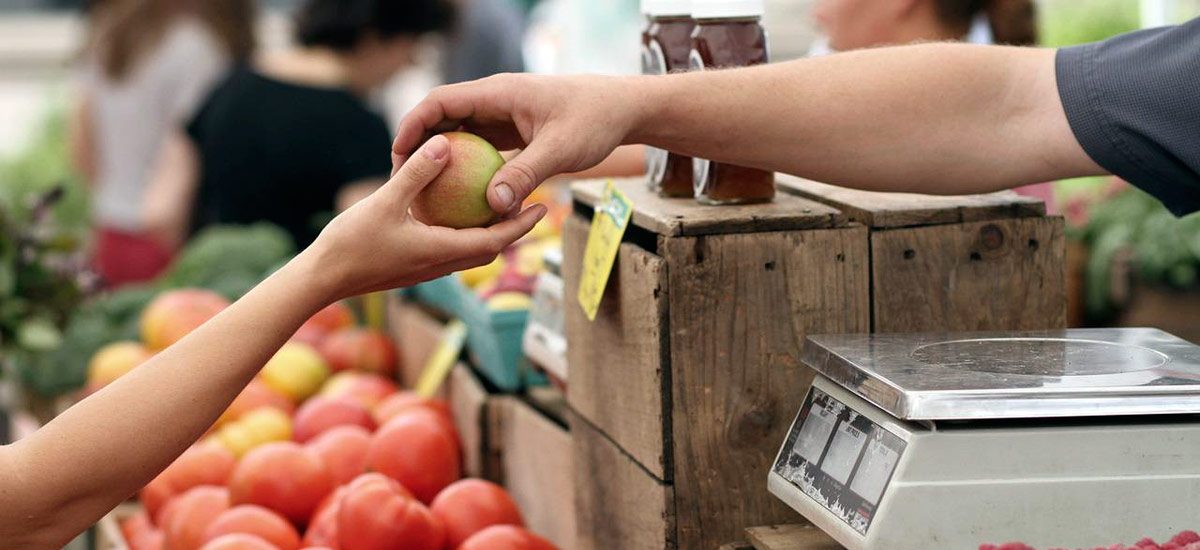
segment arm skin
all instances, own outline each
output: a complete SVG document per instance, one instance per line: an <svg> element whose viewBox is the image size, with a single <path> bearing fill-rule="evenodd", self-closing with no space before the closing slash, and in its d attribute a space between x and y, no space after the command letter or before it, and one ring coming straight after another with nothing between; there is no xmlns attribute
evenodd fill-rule
<svg viewBox="0 0 1200 550"><path fill-rule="evenodd" d="M29 437L0 449L0 540L5 548L59 548L159 473L208 428L261 367L309 316L328 304L343 297L407 285L491 261L506 246L523 235L545 214L545 207L535 205L514 218L487 228L459 230L427 226L407 215L410 199L444 167L449 144L438 137L417 154L381 189L333 220L313 245L226 310L143 365L79 403Z"/></svg>
<svg viewBox="0 0 1200 550"><path fill-rule="evenodd" d="M498 212L518 203L502 192L505 185L520 199L548 176L592 167L620 144L643 143L686 154L789 173L829 183L870 190L950 194L985 192L1060 178L1105 173L1084 152L1069 128L1057 90L1053 50L949 44L926 44L861 51L750 68L662 76L630 77L505 75L436 89L401 121L392 156L399 163L427 135L461 126L505 147L525 148L494 177L488 200Z"/></svg>

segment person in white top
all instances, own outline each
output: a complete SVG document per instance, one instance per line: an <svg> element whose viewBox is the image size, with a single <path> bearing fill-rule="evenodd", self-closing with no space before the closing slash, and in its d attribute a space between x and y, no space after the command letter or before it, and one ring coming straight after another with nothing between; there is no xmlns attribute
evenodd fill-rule
<svg viewBox="0 0 1200 550"><path fill-rule="evenodd" d="M141 231L144 194L167 131L186 122L214 84L234 62L249 55L253 47L253 1L247 0L101 0L91 10L88 36L80 72L78 100L70 128L73 163L93 189L93 219L97 228L94 266L110 286L150 279L170 261L170 252Z"/></svg>

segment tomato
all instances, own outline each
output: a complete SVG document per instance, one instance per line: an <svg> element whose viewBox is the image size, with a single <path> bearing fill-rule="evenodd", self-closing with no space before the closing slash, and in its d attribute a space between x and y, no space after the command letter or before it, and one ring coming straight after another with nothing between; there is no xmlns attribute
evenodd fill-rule
<svg viewBox="0 0 1200 550"><path fill-rule="evenodd" d="M170 483L161 472L160 474L144 486L138 494L139 499L148 515L152 518L152 523L157 526L162 527L160 519L160 512L169 501L175 496L175 492Z"/></svg>
<svg viewBox="0 0 1200 550"><path fill-rule="evenodd" d="M133 537L126 539L130 550L163 550L165 547L165 535L163 531L159 529L152 528L136 533Z"/></svg>
<svg viewBox="0 0 1200 550"><path fill-rule="evenodd" d="M376 475L365 474L347 486L339 505L337 520L338 539L341 550L441 550L445 544L445 533L440 523L425 506L413 498L396 482Z"/></svg>
<svg viewBox="0 0 1200 550"><path fill-rule="evenodd" d="M439 493L431 504L431 511L446 527L448 543L451 548L456 548L472 535L492 525L507 525L520 526L524 525L519 509L508 493L497 484L479 479L463 479L448 486Z"/></svg>
<svg viewBox="0 0 1200 550"><path fill-rule="evenodd" d="M381 401L373 410L374 419L381 426L402 412L409 411L415 408L424 408L443 416L451 430L454 430L453 416L448 404L443 400L423 397L413 392L406 391L394 394Z"/></svg>
<svg viewBox="0 0 1200 550"><path fill-rule="evenodd" d="M277 548L262 538L253 535L242 533L231 534L223 535L205 544L200 550L277 550Z"/></svg>
<svg viewBox="0 0 1200 550"><path fill-rule="evenodd" d="M383 332L371 329L346 328L333 333L320 344L320 352L334 371L363 371L389 376L395 375L398 359L398 352L392 340Z"/></svg>
<svg viewBox="0 0 1200 550"><path fill-rule="evenodd" d="M319 311L306 321L293 336L292 340L302 342L317 347L332 333L340 329L354 326L354 315L348 306L340 302L336 302Z"/></svg>
<svg viewBox="0 0 1200 550"><path fill-rule="evenodd" d="M154 530L154 527L146 511L143 509L119 522L119 527L124 538L128 541L145 532Z"/></svg>
<svg viewBox="0 0 1200 550"><path fill-rule="evenodd" d="M457 548L457 550L558 550L555 546L547 540L528 531L523 528L509 525L496 525L487 528L473 535Z"/></svg>
<svg viewBox="0 0 1200 550"><path fill-rule="evenodd" d="M307 443L306 447L319 455L329 469L335 484L340 485L351 481L365 470L367 452L371 441L371 435L367 430L357 426L337 426L321 434Z"/></svg>
<svg viewBox="0 0 1200 550"><path fill-rule="evenodd" d="M297 410L293 423L293 439L298 442L304 443L331 428L338 426L349 425L360 426L371 432L377 427L368 408L355 401L345 398L332 398L319 396L308 400Z"/></svg>
<svg viewBox="0 0 1200 550"><path fill-rule="evenodd" d="M214 443L203 442L194 445L181 454L179 458L164 471L171 486L176 493L182 493L195 487L203 485L225 486L237 462L233 454L222 446Z"/></svg>
<svg viewBox="0 0 1200 550"><path fill-rule="evenodd" d="M316 454L292 442L272 442L256 448L248 453L237 466L230 480L230 490L233 504L255 504L269 508L279 513L297 525L304 525L318 505L333 489L333 479L327 467Z"/></svg>
<svg viewBox="0 0 1200 550"><path fill-rule="evenodd" d="M272 544L280 550L297 550L301 543L300 536L294 527L283 517L271 510L257 505L238 505L224 512L210 524L205 534L205 540L210 541L227 534L242 533L254 535Z"/></svg>
<svg viewBox="0 0 1200 550"><path fill-rule="evenodd" d="M438 414L427 411L413 411L394 418L377 431L370 444L367 456L367 466L369 470L382 473L398 481L422 502L428 503L445 487L459 478L461 469L458 442L452 434L447 432Z"/></svg>
<svg viewBox="0 0 1200 550"><path fill-rule="evenodd" d="M379 402L398 391L396 384L388 378L378 374L363 372L342 371L337 373L330 377L321 389L319 395L327 397L339 397L351 399L371 408L375 407Z"/></svg>
<svg viewBox="0 0 1200 550"><path fill-rule="evenodd" d="M338 547L337 519L341 498L344 494L345 487L339 487L320 504L314 514L304 535L303 542L306 546L326 546L334 548Z"/></svg>
<svg viewBox="0 0 1200 550"><path fill-rule="evenodd" d="M201 486L192 489L180 495L176 507L170 515L164 528L166 547L172 550L198 550L205 541L204 535L208 527L216 518L230 507L229 491L223 487Z"/></svg>

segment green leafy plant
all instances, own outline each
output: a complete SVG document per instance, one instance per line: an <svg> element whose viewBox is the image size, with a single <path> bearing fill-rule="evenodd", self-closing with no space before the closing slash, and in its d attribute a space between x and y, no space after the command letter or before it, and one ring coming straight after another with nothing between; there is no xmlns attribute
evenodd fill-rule
<svg viewBox="0 0 1200 550"><path fill-rule="evenodd" d="M1092 207L1089 219L1081 231L1081 238L1089 246L1089 257L1086 269L1086 302L1089 315L1095 318L1104 318L1114 313L1120 305L1113 298L1113 290L1128 281L1115 280L1122 258L1129 258L1133 273L1141 282L1182 290L1200 289L1200 215L1177 218L1151 196L1131 187Z"/></svg>

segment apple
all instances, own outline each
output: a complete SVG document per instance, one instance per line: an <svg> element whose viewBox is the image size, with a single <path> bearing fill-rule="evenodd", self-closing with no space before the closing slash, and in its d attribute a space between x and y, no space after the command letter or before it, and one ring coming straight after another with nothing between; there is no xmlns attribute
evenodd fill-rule
<svg viewBox="0 0 1200 550"><path fill-rule="evenodd" d="M261 370L260 377L270 388L289 397L295 403L301 402L317 392L330 374L328 365L318 352L309 345L297 342L288 342L283 345Z"/></svg>
<svg viewBox="0 0 1200 550"><path fill-rule="evenodd" d="M162 293L152 301L142 313L140 320L141 337L144 343L150 350L159 351L171 345L227 307L230 303L225 298L211 291L200 289L181 289Z"/></svg>
<svg viewBox="0 0 1200 550"><path fill-rule="evenodd" d="M493 176L504 163L504 159L494 147L481 137L465 132L449 132L443 134L449 141L450 146L449 157L441 173L421 191L412 203L411 210L416 219L430 225L443 226L457 229L484 226L497 216L488 203L486 194L488 184Z"/></svg>
<svg viewBox="0 0 1200 550"><path fill-rule="evenodd" d="M122 341L109 344L101 348L93 355L88 364L87 381L87 388L89 393L97 390L112 382L149 359L153 354L139 342Z"/></svg>

